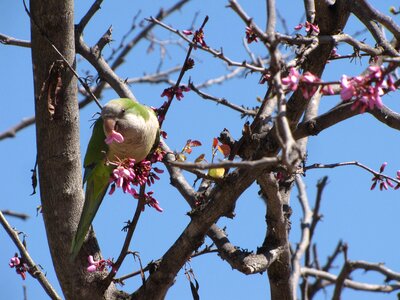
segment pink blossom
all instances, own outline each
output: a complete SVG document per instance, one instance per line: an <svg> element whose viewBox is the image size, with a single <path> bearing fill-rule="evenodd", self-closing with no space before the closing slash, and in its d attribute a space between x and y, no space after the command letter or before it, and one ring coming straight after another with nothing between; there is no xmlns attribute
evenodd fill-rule
<svg viewBox="0 0 400 300"><path fill-rule="evenodd" d="M320 79L316 76L313 74L309 72L307 72L303 74L300 80L302 84L301 85L301 90L303 94L303 95L306 99L310 99L315 93L318 89L318 85L314 84L320 82Z"/></svg>
<svg viewBox="0 0 400 300"><path fill-rule="evenodd" d="M294 68L292 66L289 70L289 74L288 76L281 79L283 84L288 86L289 89L293 91L297 90L298 85L301 74Z"/></svg>
<svg viewBox="0 0 400 300"><path fill-rule="evenodd" d="M159 202L152 196L154 192L152 191L148 192L143 194L144 197L147 205L151 206L159 212L163 212L163 209L159 206ZM135 197L133 198L139 199L140 196L139 193L136 192L133 196Z"/></svg>
<svg viewBox="0 0 400 300"><path fill-rule="evenodd" d="M380 168L380 171L378 172L382 173L385 169L388 163L386 162L382 163L382 164Z"/></svg>
<svg viewBox="0 0 400 300"><path fill-rule="evenodd" d="M333 88L332 85L329 84L324 86L323 87L321 90L322 94L325 95L334 95L335 93Z"/></svg>
<svg viewBox="0 0 400 300"><path fill-rule="evenodd" d="M247 43L249 44L253 42L254 40L254 42L258 42L258 39L256 34L253 28L251 27L246 27L246 35Z"/></svg>
<svg viewBox="0 0 400 300"><path fill-rule="evenodd" d="M20 260L18 256L15 256L11 258L10 261L9 266L12 268L17 266L20 265Z"/></svg>
<svg viewBox="0 0 400 300"><path fill-rule="evenodd" d="M182 86L176 87L175 86L165 89L161 95L161 97L162 97L166 96L170 102L172 100L175 95L177 99L177 100L181 100L184 97L183 92L187 92L190 91L190 88L184 85L180 85Z"/></svg>
<svg viewBox="0 0 400 300"><path fill-rule="evenodd" d="M198 29L194 34L193 40L194 46L194 47L192 48L197 49L197 44L199 44L203 47L208 47L204 39L204 33L202 29Z"/></svg>
<svg viewBox="0 0 400 300"><path fill-rule="evenodd" d="M391 91L395 91L397 89L394 83L392 76L389 74L387 79L386 82L387 88Z"/></svg>
<svg viewBox="0 0 400 300"><path fill-rule="evenodd" d="M29 268L27 264L24 262L23 258L19 257L18 256L17 252L10 260L9 266L11 267L9 268L15 268L17 274L19 274L24 281L26 278L26 272L29 272Z"/></svg>
<svg viewBox="0 0 400 300"><path fill-rule="evenodd" d="M87 271L91 273L98 271L102 272L103 271L104 271L106 267L111 267L113 272L117 272L116 271L113 266L114 265L112 261L110 259L104 260L106 259L101 259L97 261L95 260L94 259L92 255L89 255L88 258L89 266L87 267Z"/></svg>
<svg viewBox="0 0 400 300"><path fill-rule="evenodd" d="M124 142L124 138L121 134L114 130L112 130L111 134L108 135L105 140L106 144L111 144L113 142L121 143Z"/></svg>
<svg viewBox="0 0 400 300"><path fill-rule="evenodd" d="M186 35L192 35L193 33L193 31L189 30L183 30L182 33Z"/></svg>
<svg viewBox="0 0 400 300"><path fill-rule="evenodd" d="M337 48L333 48L330 54L330 58L329 56L330 59L340 57L340 56L337 51Z"/></svg>
<svg viewBox="0 0 400 300"><path fill-rule="evenodd" d="M115 162L111 162L109 163L116 166L110 177L111 188L109 194L113 194L116 188L122 188L123 192L131 194L136 198L138 194L134 187L137 186L142 186L146 184L150 186L155 183L155 181L161 179L157 174L163 173L164 171L155 167L153 169L152 163L162 160L165 153L161 148L155 149L155 151L151 160L144 160L136 163L134 159L127 159ZM158 202L151 196L154 192L149 192L146 197L149 204L158 210Z"/></svg>
<svg viewBox="0 0 400 300"><path fill-rule="evenodd" d="M301 27L302 29L304 25L301 23L294 27L294 28L296 31L301 29Z"/></svg>
<svg viewBox="0 0 400 300"><path fill-rule="evenodd" d="M340 93L341 99L344 101L350 100L353 96L355 93L355 89L352 83L350 82L349 81L347 76L345 75L343 75L340 81L341 87L342 89Z"/></svg>
<svg viewBox="0 0 400 300"><path fill-rule="evenodd" d="M318 34L320 31L319 26L311 23L307 21L306 20L305 27L307 32L309 32L313 31Z"/></svg>
<svg viewBox="0 0 400 300"><path fill-rule="evenodd" d="M368 73L364 76L360 76L349 78L345 75L342 76L341 83L342 90L341 91L341 97L343 101L354 99L353 109L359 108L363 112L368 109L373 110L375 107L379 109L383 107L381 96L388 90L394 90L396 88L390 75L385 73L383 67L379 66L370 66L368 69Z"/></svg>

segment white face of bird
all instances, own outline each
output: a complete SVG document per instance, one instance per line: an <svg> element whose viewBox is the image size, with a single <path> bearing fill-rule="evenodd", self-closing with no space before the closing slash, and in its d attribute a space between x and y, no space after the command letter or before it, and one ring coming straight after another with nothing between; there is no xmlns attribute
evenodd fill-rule
<svg viewBox="0 0 400 300"><path fill-rule="evenodd" d="M113 133L117 132L123 136L124 140L122 143L113 143L109 144L110 151L108 158L113 161L117 156L119 159L132 158L137 161L141 161L147 156L151 149L158 133L158 121L154 113L150 109L146 107L146 118L143 117L141 112L145 106L142 106L138 109L132 108L126 111L117 101L111 101L103 107L101 115L103 119L103 127L105 134L107 137Z"/></svg>

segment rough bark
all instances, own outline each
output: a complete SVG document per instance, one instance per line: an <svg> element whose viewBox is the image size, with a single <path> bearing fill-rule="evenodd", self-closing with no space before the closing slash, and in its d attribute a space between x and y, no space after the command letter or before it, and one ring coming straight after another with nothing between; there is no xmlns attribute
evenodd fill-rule
<svg viewBox="0 0 400 300"><path fill-rule="evenodd" d="M85 269L88 251L99 251L93 232L76 262L70 262L69 251L72 238L78 222L83 202L80 147L79 142L79 111L77 97L77 86L76 79L61 58L53 48L51 42L61 52L70 65L74 66L75 61L73 0L62 1L54 0L42 1L34 0L30 1L31 23L32 58L34 77L36 124L39 182L43 214L49 246L57 276L66 299L115 299L117 291L113 285L109 287L99 287L96 278L103 275L89 276Z"/></svg>

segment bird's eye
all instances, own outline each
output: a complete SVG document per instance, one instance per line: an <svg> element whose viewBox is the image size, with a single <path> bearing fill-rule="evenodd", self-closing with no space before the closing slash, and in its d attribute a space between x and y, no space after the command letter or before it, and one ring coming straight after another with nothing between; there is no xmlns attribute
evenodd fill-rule
<svg viewBox="0 0 400 300"><path fill-rule="evenodd" d="M125 109L122 109L121 112L124 113L125 113Z"/></svg>

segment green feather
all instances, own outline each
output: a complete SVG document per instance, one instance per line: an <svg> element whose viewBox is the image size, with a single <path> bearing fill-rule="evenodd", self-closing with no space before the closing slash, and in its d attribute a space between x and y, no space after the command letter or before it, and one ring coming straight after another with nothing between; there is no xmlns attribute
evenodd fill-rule
<svg viewBox="0 0 400 300"><path fill-rule="evenodd" d="M72 258L76 257L85 239L86 235L102 201L109 185L109 180L113 167L105 165L105 158L108 147L104 141L105 139L105 135L103 129L103 122L101 118L99 118L94 125L92 137L89 142L84 162L85 171L83 181L85 185L86 182L85 201L77 231L70 250Z"/></svg>
<svg viewBox="0 0 400 300"><path fill-rule="evenodd" d="M86 154L84 160L84 170L83 184L86 184L85 201L75 237L73 239L70 252L73 260L77 256L83 244L88 231L92 222L107 191L109 185L111 173L115 166L110 165L106 165L106 157L114 153L112 151L105 142L105 135L103 127L103 119L101 116L94 124L92 136L89 142ZM145 140L145 144L151 142L151 145L141 144L143 151L149 151L152 145L157 146L159 139L159 131L157 119L153 110L130 99L126 98L122 98L109 101L102 111L102 117L115 118L119 124L129 122L129 118L126 118L126 114L133 114L139 116L151 126L144 126L142 133L151 134L151 139ZM126 140L135 141L131 136L123 136ZM131 144L121 144L121 147L131 147ZM137 132L131 130L129 134L137 134ZM127 157L119 155L120 160ZM144 142L141 137L139 141ZM137 158L132 154L134 159Z"/></svg>

